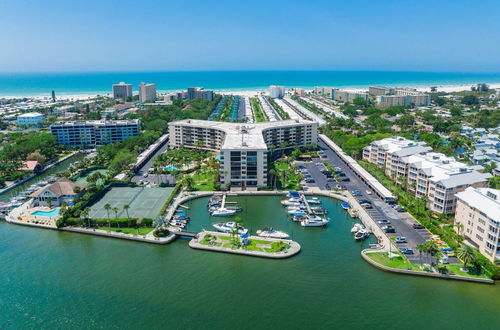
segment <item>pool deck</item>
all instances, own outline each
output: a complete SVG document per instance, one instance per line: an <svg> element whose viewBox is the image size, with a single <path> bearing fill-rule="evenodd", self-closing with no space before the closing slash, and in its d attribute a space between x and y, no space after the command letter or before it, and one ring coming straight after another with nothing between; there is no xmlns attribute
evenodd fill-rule
<svg viewBox="0 0 500 330"><path fill-rule="evenodd" d="M266 238L255 236L249 236L250 240L254 239L256 240L267 241L272 244L274 242L285 242L291 246L286 250L281 252L266 252L247 250L239 248L240 249L232 248L226 248L221 246L217 246L202 244L200 243L207 234L216 236L225 235L229 235L231 234L216 232L208 231L204 231L199 233L197 238L190 240L189 245L191 248L204 250L211 251L235 254L257 257L276 259L283 259L291 257L299 253L301 248L300 244L294 241L290 240L275 239L271 238Z"/></svg>

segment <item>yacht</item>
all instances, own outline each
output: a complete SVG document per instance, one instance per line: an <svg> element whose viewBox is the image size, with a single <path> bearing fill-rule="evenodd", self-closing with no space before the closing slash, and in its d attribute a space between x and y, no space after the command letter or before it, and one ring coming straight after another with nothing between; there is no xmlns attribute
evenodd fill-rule
<svg viewBox="0 0 500 330"><path fill-rule="evenodd" d="M226 222L224 223L219 223L213 224L213 227L217 229L218 231L226 233L232 233L236 225L236 223L234 222ZM248 230L245 228L241 226L238 226L237 230L238 234L243 235L248 233Z"/></svg>
<svg viewBox="0 0 500 330"><path fill-rule="evenodd" d="M282 200L281 199L281 204L285 206L297 205L301 203L301 200L302 199L293 197L288 199Z"/></svg>
<svg viewBox="0 0 500 330"><path fill-rule="evenodd" d="M321 200L320 200L316 197L311 198L313 199L309 199L306 201L310 204L321 204Z"/></svg>
<svg viewBox="0 0 500 330"><path fill-rule="evenodd" d="M227 216L232 216L237 212L236 210L232 210L225 208L218 208L212 211L211 210L211 215L214 216L218 216L222 217Z"/></svg>
<svg viewBox="0 0 500 330"><path fill-rule="evenodd" d="M328 213L328 210L320 207L311 207L311 210L312 214L319 215L324 215Z"/></svg>
<svg viewBox="0 0 500 330"><path fill-rule="evenodd" d="M305 210L297 208L293 208L288 210L287 209L287 213L295 216L301 215L305 215L306 214Z"/></svg>
<svg viewBox="0 0 500 330"><path fill-rule="evenodd" d="M358 223L355 223L351 230L351 233L355 233L365 228L362 224Z"/></svg>
<svg viewBox="0 0 500 330"><path fill-rule="evenodd" d="M370 234L369 231L363 228L354 234L354 238L357 240L363 240L367 238Z"/></svg>
<svg viewBox="0 0 500 330"><path fill-rule="evenodd" d="M316 216L309 216L302 220L301 222L301 226L306 227L316 227L325 226L328 224L329 220L325 218L321 218Z"/></svg>
<svg viewBox="0 0 500 330"><path fill-rule="evenodd" d="M271 228L265 228L256 232L258 236L262 237L273 238L284 239L289 238L289 235L287 233L280 231L274 229L270 227Z"/></svg>

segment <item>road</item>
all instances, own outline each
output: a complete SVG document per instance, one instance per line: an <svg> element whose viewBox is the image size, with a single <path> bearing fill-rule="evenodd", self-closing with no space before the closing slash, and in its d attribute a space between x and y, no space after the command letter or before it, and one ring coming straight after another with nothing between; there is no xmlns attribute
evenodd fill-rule
<svg viewBox="0 0 500 330"><path fill-rule="evenodd" d="M384 220L390 221L396 232L390 235L406 237L408 243L403 243L397 244L399 248L411 248L415 251L415 255L407 255L408 259L413 263L420 263L420 257L416 246L431 238L431 234L425 229L420 229L416 230L412 226L416 221L406 212L401 213L396 211L388 204L378 197L375 193L367 194L370 188L357 177L353 172L321 139L319 143L320 148L325 152L326 158L322 159L316 158L304 164L311 176L316 181L308 186L316 186L324 190L327 183L332 187L337 183L327 182L327 178L321 171L323 165L319 166L314 163L322 162L327 162L332 166L340 167L343 172L350 178L351 182L341 182L341 184L346 186L349 191L360 190L363 196L358 198L370 200L374 208L366 210L375 221ZM449 263L458 263L457 257L449 257ZM424 257L424 262L430 262ZM385 225L378 224L381 228Z"/></svg>
<svg viewBox="0 0 500 330"><path fill-rule="evenodd" d="M142 180L147 181L153 184L157 185L162 182L167 181L172 184L176 183L175 182L175 178L170 175L164 175L148 174L146 178L144 176L148 171L149 168L153 167L152 165L155 158L159 155L165 152L168 148L168 141L166 144L158 149L148 162L145 163L136 173L132 178L132 182L138 183Z"/></svg>

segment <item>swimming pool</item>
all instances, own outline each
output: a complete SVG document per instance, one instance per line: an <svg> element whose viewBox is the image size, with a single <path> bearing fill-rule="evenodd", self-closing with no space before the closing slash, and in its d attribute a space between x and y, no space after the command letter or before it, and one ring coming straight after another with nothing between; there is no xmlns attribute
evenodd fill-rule
<svg viewBox="0 0 500 330"><path fill-rule="evenodd" d="M179 168L175 166L169 166L165 168L165 170L170 171L179 170Z"/></svg>
<svg viewBox="0 0 500 330"><path fill-rule="evenodd" d="M39 210L32 213L30 215L42 217L51 218L58 216L59 214L60 209L54 209L50 211L43 211Z"/></svg>

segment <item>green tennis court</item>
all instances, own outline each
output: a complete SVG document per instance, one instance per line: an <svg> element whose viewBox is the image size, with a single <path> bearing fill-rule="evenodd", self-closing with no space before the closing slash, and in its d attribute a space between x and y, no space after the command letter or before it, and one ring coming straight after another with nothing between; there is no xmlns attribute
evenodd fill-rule
<svg viewBox="0 0 500 330"><path fill-rule="evenodd" d="M128 213L130 217L137 218L155 218L174 188L158 188L136 187L114 187L103 196L98 202L91 206L90 217L93 218L108 218L108 213L103 206L109 203L112 209L109 211L109 217L114 218L115 214L112 210L115 206L118 210L117 214L118 218L123 218L127 217L127 214L123 208L124 205L129 205Z"/></svg>

